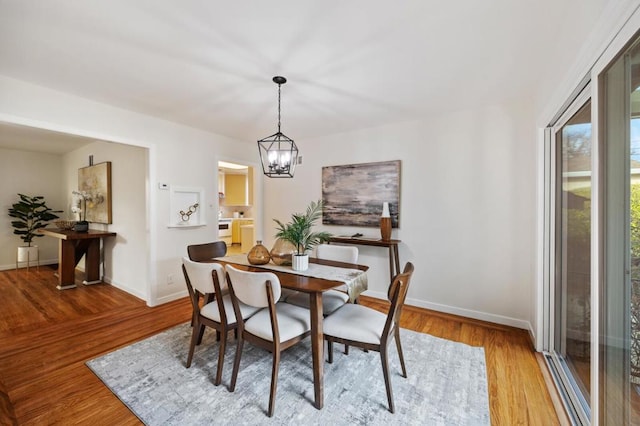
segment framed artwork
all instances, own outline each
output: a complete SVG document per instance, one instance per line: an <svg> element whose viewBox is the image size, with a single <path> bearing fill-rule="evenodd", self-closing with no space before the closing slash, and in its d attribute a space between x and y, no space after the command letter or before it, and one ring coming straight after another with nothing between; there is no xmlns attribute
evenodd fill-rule
<svg viewBox="0 0 640 426"><path fill-rule="evenodd" d="M388 202L392 221L392 227L398 228L399 222L400 182L401 160L392 161L322 167L323 224L370 227L379 227L384 202Z"/></svg>
<svg viewBox="0 0 640 426"><path fill-rule="evenodd" d="M84 206L85 220L95 223L112 224L112 218L111 181L111 162L105 162L78 169L78 189L84 199Z"/></svg>

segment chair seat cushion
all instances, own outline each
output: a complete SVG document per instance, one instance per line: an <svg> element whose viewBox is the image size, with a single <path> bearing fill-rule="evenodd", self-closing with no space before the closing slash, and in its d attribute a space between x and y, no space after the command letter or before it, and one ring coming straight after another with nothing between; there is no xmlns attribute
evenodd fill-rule
<svg viewBox="0 0 640 426"><path fill-rule="evenodd" d="M221 318L217 301L214 301L207 304L201 308L200 313L203 316L219 323L221 322ZM236 323L236 319L234 310L230 295L228 294L223 296L223 302L225 311L227 318L227 324L232 324ZM260 310L260 308L250 306L240 302L239 303L240 310L244 320L250 317Z"/></svg>
<svg viewBox="0 0 640 426"><path fill-rule="evenodd" d="M323 314L326 316L332 313L349 301L349 296L345 293L334 290L330 290L323 293ZM308 309L310 308L310 297L308 293L298 292L295 294L290 296L286 299L286 303L292 304L298 306Z"/></svg>
<svg viewBox="0 0 640 426"><path fill-rule="evenodd" d="M354 341L376 344L380 343L383 330L387 319L387 315L380 312L364 306L356 304L346 304L332 314L324 319L323 326L323 333L327 335Z"/></svg>
<svg viewBox="0 0 640 426"><path fill-rule="evenodd" d="M285 303L276 303L277 322L278 320L280 343L300 335L310 330L311 326L309 310L296 306ZM252 334L269 341L273 341L269 310L265 308L255 314L245 321L245 330Z"/></svg>

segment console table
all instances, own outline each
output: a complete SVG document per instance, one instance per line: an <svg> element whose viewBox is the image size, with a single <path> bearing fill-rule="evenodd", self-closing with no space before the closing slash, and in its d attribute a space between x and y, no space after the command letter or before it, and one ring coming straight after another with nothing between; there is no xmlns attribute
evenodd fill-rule
<svg viewBox="0 0 640 426"><path fill-rule="evenodd" d="M331 237L329 241L334 243L360 245L382 247L387 247L389 251L389 255L390 283L396 275L400 272L400 266L398 250L398 245L402 241L393 239L387 240L363 237Z"/></svg>
<svg viewBox="0 0 640 426"><path fill-rule="evenodd" d="M93 284L101 282L100 271L100 242L102 238L116 236L117 233L94 230L89 230L86 232L78 232L71 230L65 230L54 228L43 228L38 231L44 235L53 237L59 239L59 255L58 276L59 284L56 289L62 290L76 287L75 280L75 268L82 257L86 255L85 264L85 279L82 284Z"/></svg>

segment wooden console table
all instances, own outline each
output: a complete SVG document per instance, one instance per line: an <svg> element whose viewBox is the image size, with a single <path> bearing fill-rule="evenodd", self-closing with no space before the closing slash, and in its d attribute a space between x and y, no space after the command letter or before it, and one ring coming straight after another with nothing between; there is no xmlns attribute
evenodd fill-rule
<svg viewBox="0 0 640 426"><path fill-rule="evenodd" d="M398 245L402 241L393 239L387 240L363 237L331 237L329 241L334 243L371 246L381 247L385 247L389 249L389 257L390 281L392 281L396 274L400 273L400 266L398 250Z"/></svg>
<svg viewBox="0 0 640 426"><path fill-rule="evenodd" d="M78 232L71 230L65 230L54 228L44 228L39 230L41 234L53 237L59 239L59 255L58 276L59 284L56 289L62 290L76 287L75 282L75 268L82 257L86 255L85 264L85 279L82 284L93 284L101 282L100 271L100 242L101 238L116 236L117 233L94 230L90 230L86 232Z"/></svg>

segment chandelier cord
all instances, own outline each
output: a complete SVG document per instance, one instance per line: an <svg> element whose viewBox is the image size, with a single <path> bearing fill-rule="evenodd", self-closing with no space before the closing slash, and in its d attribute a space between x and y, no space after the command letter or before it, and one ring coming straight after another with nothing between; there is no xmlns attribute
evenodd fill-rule
<svg viewBox="0 0 640 426"><path fill-rule="evenodd" d="M281 101L281 84L278 84L278 133L281 133L281 109L280 105Z"/></svg>

